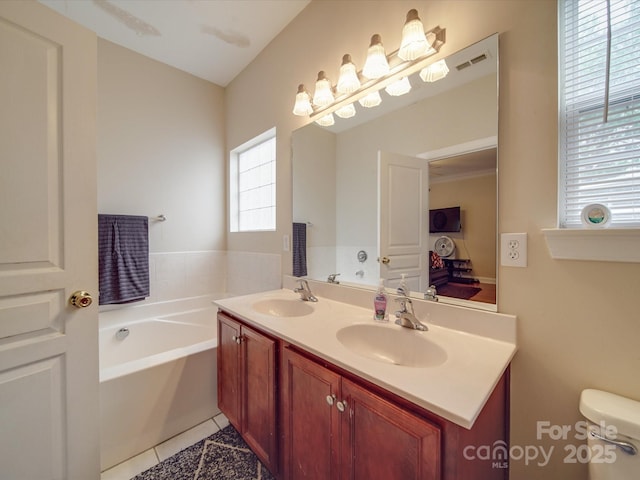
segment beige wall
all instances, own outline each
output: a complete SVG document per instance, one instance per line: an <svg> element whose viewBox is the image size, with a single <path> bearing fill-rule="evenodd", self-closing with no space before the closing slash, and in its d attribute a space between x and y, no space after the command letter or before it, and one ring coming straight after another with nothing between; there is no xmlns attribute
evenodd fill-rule
<svg viewBox="0 0 640 480"><path fill-rule="evenodd" d="M429 189L429 209L460 206L462 231L443 234L451 237L456 244L455 258L471 258L473 271L469 276L480 277L484 283L496 279L496 174L486 175L443 182L431 183ZM432 234L432 237L437 238L439 234Z"/></svg>
<svg viewBox="0 0 640 480"><path fill-rule="evenodd" d="M224 88L143 56L105 40L98 39L98 102L97 123L98 207L100 213L129 214L152 216L164 213L168 219L165 223L150 223L150 252L221 250L226 249L225 205Z"/></svg>
<svg viewBox="0 0 640 480"><path fill-rule="evenodd" d="M640 265L602 262L562 261L551 259L540 229L556 226L557 142L557 105L556 2L551 0L470 1L338 1L314 0L227 89L227 141L230 148L275 125L278 133L278 232L272 233L229 237L229 250L255 250L280 253L282 235L291 231L291 165L290 132L308 120L291 115L297 84L303 82L311 89L318 70L325 69L334 80L343 53L350 52L356 65L362 65L370 36L379 32L388 48L395 49L399 44L401 27L407 10L417 7L427 28L437 25L447 28L447 43L442 51L443 56L496 32L500 33L499 225L501 232L528 232L528 268L499 268L498 310L517 315L519 351L512 365L511 396L511 444L519 446L554 447L549 465L542 467L518 459L511 462L511 478L516 480L551 479L574 480L586 478L586 465L565 463L567 442L536 438L536 421L546 421L562 425L574 425L581 417L578 410L579 391L590 386L640 399L638 339L640 331L636 299ZM290 272L290 256L284 256L283 272Z"/></svg>

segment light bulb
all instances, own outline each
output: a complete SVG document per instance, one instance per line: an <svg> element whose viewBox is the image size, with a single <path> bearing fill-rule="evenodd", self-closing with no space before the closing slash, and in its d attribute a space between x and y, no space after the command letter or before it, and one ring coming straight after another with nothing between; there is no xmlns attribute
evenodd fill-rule
<svg viewBox="0 0 640 480"><path fill-rule="evenodd" d="M444 59L442 59L430 65L429 65L420 71L419 75L424 82L434 82L443 78L447 76L449 69Z"/></svg>
<svg viewBox="0 0 640 480"><path fill-rule="evenodd" d="M317 78L313 100L313 104L317 106L322 107L329 105L334 101L334 97L331 91L331 86L330 82L326 76L324 71L320 71Z"/></svg>
<svg viewBox="0 0 640 480"><path fill-rule="evenodd" d="M413 9L407 13L406 22L403 28L401 44L397 54L399 58L406 61L410 61L435 51L428 42L425 34L423 25L418 15L417 10Z"/></svg>
<svg viewBox="0 0 640 480"><path fill-rule="evenodd" d="M330 126L334 125L335 121L332 113L329 114L322 117L318 120L315 122L319 125L324 126Z"/></svg>
<svg viewBox="0 0 640 480"><path fill-rule="evenodd" d="M403 95L407 93L411 90L411 85L407 77L402 77L402 78L388 85L385 90L389 95L394 96L398 96Z"/></svg>
<svg viewBox="0 0 640 480"><path fill-rule="evenodd" d="M382 101L381 97L378 91L375 91L358 100L361 105L366 108L371 108L379 105Z"/></svg>
<svg viewBox="0 0 640 480"><path fill-rule="evenodd" d="M355 107L352 103L347 105L346 105L335 111L336 115L339 117L344 119L353 117L356 113Z"/></svg>
<svg viewBox="0 0 640 480"><path fill-rule="evenodd" d="M360 83L354 62L353 64L350 54L345 54L343 57L342 64L340 68L339 80L336 89L338 93L344 94L348 94L353 92L360 88Z"/></svg>
<svg viewBox="0 0 640 480"><path fill-rule="evenodd" d="M300 83L296 97L293 112L294 115L303 116L310 115L314 112L310 101L310 95L305 89L304 85Z"/></svg>
<svg viewBox="0 0 640 480"><path fill-rule="evenodd" d="M390 69L380 35L376 34L372 36L366 61L361 74L370 79L376 79L388 74Z"/></svg>

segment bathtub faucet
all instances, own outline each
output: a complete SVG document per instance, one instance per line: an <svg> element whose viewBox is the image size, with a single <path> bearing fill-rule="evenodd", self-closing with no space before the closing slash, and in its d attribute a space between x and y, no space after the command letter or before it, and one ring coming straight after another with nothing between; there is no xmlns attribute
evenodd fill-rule
<svg viewBox="0 0 640 480"><path fill-rule="evenodd" d="M299 287L294 289L294 292L299 293L303 301L307 301L316 302L318 301L316 297L312 294L307 279L298 280L299 284Z"/></svg>
<svg viewBox="0 0 640 480"><path fill-rule="evenodd" d="M130 334L130 330L128 328L124 327L118 330L115 335L117 340L123 340Z"/></svg>

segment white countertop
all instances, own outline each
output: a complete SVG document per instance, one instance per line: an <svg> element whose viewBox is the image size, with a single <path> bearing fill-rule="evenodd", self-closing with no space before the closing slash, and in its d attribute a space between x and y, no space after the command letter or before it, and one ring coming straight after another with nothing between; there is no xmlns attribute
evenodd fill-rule
<svg viewBox="0 0 640 480"><path fill-rule="evenodd" d="M415 301L417 317L430 328L427 332L419 332L401 327L390 321L385 328L400 329L410 335L423 335L446 351L447 357L445 362L433 367L410 367L391 364L361 356L344 346L336 337L336 332L343 327L355 324L381 324L372 320L373 310L319 296L317 303L307 302L315 310L310 314L298 317L278 317L257 312L251 307L256 301L267 299L298 299L299 295L289 289L277 290L213 301L216 305L266 332L273 334L404 398L458 425L470 429L516 352L515 335L515 316L475 311L466 308Z"/></svg>

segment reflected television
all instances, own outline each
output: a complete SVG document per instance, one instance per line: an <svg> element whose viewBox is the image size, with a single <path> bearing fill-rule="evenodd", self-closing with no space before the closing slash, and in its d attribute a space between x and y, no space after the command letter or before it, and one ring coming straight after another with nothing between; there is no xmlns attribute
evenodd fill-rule
<svg viewBox="0 0 640 480"><path fill-rule="evenodd" d="M430 233L451 232L461 232L460 213L460 207L458 206L453 207L434 209L429 210L429 229Z"/></svg>

